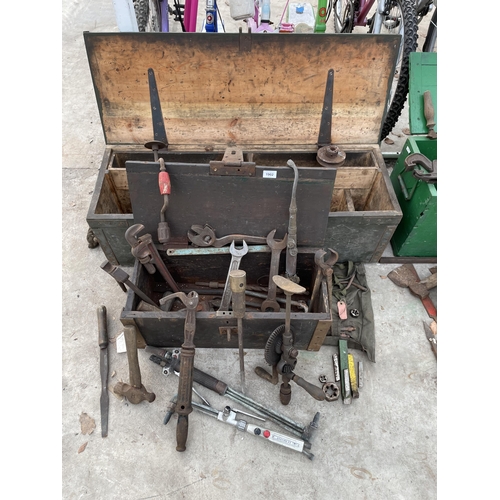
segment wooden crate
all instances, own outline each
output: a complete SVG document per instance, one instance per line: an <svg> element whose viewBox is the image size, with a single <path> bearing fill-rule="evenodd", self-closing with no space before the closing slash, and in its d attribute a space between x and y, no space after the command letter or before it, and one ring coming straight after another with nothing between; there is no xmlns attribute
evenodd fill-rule
<svg viewBox="0 0 500 500"><path fill-rule="evenodd" d="M154 139L147 69L154 69L168 141L168 149L158 151L174 178L167 220L172 229L172 241L158 247L167 262L169 247L190 248L186 235L191 224L211 224L219 236L233 232L263 236L276 228L276 238L282 238L288 226L290 196L293 180L287 160L293 158L299 170L297 230L299 248L301 283L309 289L315 250L330 246L350 260L371 259L389 238L378 233L391 231L399 210L377 145L400 43L397 35L374 35L296 34L292 35L175 33L83 33L107 146L87 219L110 263L131 265L130 248L123 235L132 224L142 223L155 239L161 201L156 182L159 165L144 144ZM166 347L178 343L183 334L182 313L137 311L137 298L131 291L121 319L124 324L133 323L148 342ZM328 297L318 312L295 313L299 329L297 341L300 348L319 350L331 322ZM242 150L245 160L255 163L256 178L238 174L216 178L209 162L220 161L227 148ZM260 347L272 330L284 321L284 313L247 313L245 329L251 332L247 346ZM201 334L196 345L234 348L236 340L220 341L220 320L210 312L199 312ZM319 146L337 144L348 153L345 166L320 166L316 159ZM224 262L207 265L215 274L204 279L225 281L230 257ZM149 290L151 280L136 263L134 281ZM324 100L329 75L334 74L332 107ZM190 283L190 278L171 261L178 280ZM366 247L361 259L350 259L364 239ZM193 191L185 177L201 182ZM269 255L263 254L265 265L269 266ZM336 173L340 174L341 185L337 186Z"/></svg>
<svg viewBox="0 0 500 500"><path fill-rule="evenodd" d="M325 245L334 249L339 253L339 262L353 261L363 263L378 262L387 246L402 217L402 212L390 180L382 155L378 146L371 147L346 145L341 147L346 151L346 162L337 171L336 179L329 214Z"/></svg>
<svg viewBox="0 0 500 500"><path fill-rule="evenodd" d="M385 105L400 39L391 35L301 35L268 37L264 34L211 34L209 40L204 33L181 34L157 33L83 33L107 146L86 220L95 234L107 259L114 264L132 265L133 261L123 233L134 222L125 170L126 160L152 161L154 155L142 146L153 137L147 71L150 66L155 69L169 143L168 155L184 155L183 161L208 161L216 157L221 158L227 146L236 145L246 151L294 153L304 151L314 155L316 150L328 68L334 68L334 103L331 115L332 143L366 150L370 165L342 168L338 182L362 190L369 175L362 173L359 187L350 180L370 168L380 174L373 178L371 202L355 211L332 209L326 237L328 244L340 249L342 256L349 260L372 262L377 260L389 240L400 210L387 183L384 161L378 152L377 140L386 110ZM341 207L337 198L353 194L336 188L332 207Z"/></svg>

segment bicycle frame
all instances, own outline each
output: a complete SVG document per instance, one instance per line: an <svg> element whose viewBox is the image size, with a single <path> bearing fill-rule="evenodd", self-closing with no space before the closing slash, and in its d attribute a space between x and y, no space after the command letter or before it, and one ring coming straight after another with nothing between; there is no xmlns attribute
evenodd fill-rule
<svg viewBox="0 0 500 500"><path fill-rule="evenodd" d="M206 11L205 26L205 30L207 33L212 32L218 32L217 11L217 5L216 0L206 0Z"/></svg>

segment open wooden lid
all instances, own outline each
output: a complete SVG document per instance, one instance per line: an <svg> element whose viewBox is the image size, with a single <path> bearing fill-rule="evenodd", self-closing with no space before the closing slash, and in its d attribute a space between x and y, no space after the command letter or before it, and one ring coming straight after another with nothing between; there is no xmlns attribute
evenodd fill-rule
<svg viewBox="0 0 500 500"><path fill-rule="evenodd" d="M328 72L334 69L334 93L331 126L331 139L334 144L378 144L400 42L399 35L334 34L166 33L84 33L84 38L106 143L110 145L143 145L153 139L153 132L148 77L148 68L154 69L169 146L182 149L224 148L233 144L242 147L310 147L317 144Z"/></svg>

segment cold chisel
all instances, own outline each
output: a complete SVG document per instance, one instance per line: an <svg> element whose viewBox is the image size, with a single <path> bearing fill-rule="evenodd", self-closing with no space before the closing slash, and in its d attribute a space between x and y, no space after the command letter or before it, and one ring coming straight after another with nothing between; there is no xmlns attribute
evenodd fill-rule
<svg viewBox="0 0 500 500"><path fill-rule="evenodd" d="M109 395L107 389L108 379L109 364L108 362L108 346L107 319L106 308L104 305L97 308L98 324L98 338L100 350L100 364L101 386L100 408L101 414L101 433L103 438L108 436Z"/></svg>

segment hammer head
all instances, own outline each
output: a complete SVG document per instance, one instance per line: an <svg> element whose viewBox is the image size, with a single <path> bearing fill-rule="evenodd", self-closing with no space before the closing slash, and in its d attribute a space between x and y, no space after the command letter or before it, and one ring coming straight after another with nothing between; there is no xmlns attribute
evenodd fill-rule
<svg viewBox="0 0 500 500"><path fill-rule="evenodd" d="M140 388L132 386L128 384L122 382L118 382L115 386L113 390L115 394L125 397L130 403L134 404L138 404L145 400L151 403L155 400L156 397L154 393L149 393L142 384Z"/></svg>

